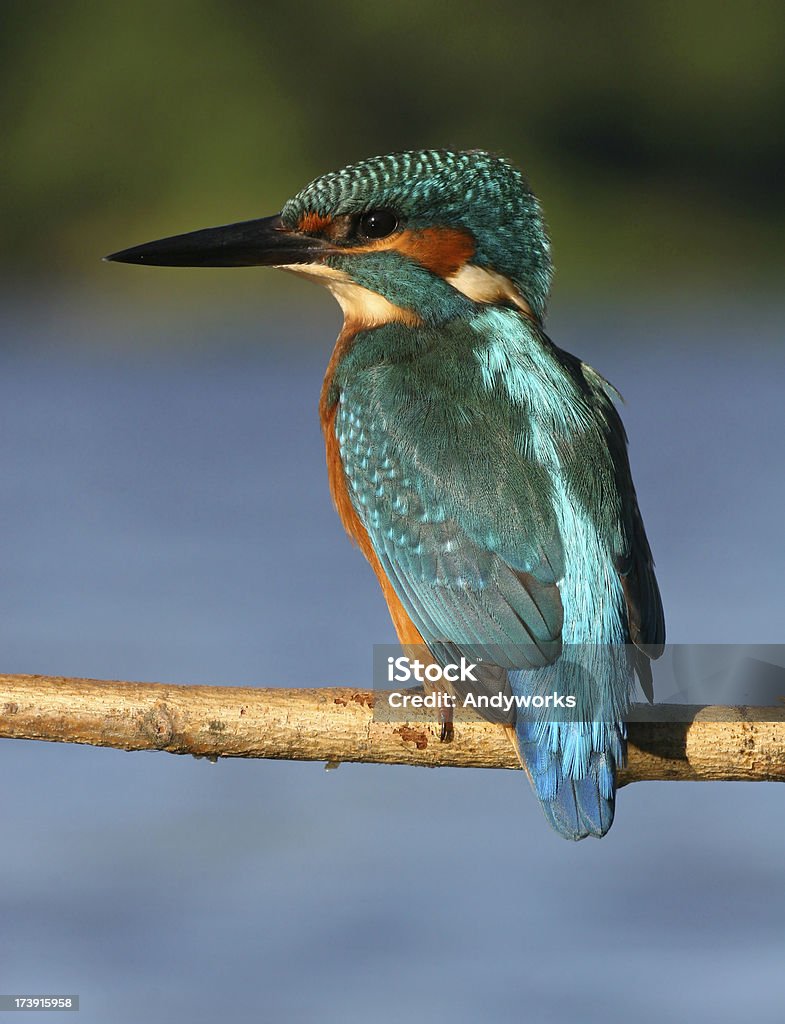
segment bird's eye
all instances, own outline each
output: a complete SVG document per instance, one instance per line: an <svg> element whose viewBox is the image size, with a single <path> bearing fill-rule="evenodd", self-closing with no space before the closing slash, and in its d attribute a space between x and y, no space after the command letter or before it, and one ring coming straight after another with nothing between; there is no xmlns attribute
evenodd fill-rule
<svg viewBox="0 0 785 1024"><path fill-rule="evenodd" d="M371 239L381 239L393 233L398 226L398 218L392 210L386 209L379 209L366 212L361 217L359 223L359 232L365 237Z"/></svg>

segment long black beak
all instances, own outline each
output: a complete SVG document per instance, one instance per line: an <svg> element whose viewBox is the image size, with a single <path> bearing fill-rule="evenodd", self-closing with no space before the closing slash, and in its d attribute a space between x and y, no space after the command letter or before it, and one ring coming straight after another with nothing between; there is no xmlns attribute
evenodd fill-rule
<svg viewBox="0 0 785 1024"><path fill-rule="evenodd" d="M227 267L250 266L281 266L314 262L336 250L325 241L284 228L279 214L271 217L200 230L161 239L119 251L105 257L109 261L156 266Z"/></svg>

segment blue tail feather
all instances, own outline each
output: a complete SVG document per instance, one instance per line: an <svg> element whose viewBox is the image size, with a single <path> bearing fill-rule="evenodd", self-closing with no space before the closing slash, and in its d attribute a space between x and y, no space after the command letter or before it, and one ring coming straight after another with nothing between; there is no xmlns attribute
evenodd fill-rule
<svg viewBox="0 0 785 1024"><path fill-rule="evenodd" d="M602 837L609 831L614 819L616 779L617 768L623 764L626 746L626 726L617 718L618 707L614 714L594 715L592 720L557 720L522 711L517 714L516 731L519 751L545 815L552 827L566 839L579 840L589 836ZM513 673L509 676L514 693L532 692L535 673Z"/></svg>
<svg viewBox="0 0 785 1024"><path fill-rule="evenodd" d="M578 777L565 773L563 746L551 751L541 740L532 740L532 733L541 731L520 716L516 728L521 756L527 768L535 791L546 817L554 829L567 839L577 840L590 836L603 837L613 824L615 801L616 752L623 753L623 737L620 726L613 727L614 735L610 745L617 751L591 752L585 772ZM560 723L560 733L580 730L584 723Z"/></svg>

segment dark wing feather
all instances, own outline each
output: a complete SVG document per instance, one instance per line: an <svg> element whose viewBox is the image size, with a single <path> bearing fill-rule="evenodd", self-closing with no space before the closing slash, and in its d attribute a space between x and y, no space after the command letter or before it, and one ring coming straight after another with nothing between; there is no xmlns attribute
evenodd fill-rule
<svg viewBox="0 0 785 1024"><path fill-rule="evenodd" d="M613 402L613 388L595 371L583 363L581 368L588 385L601 405L607 426L607 442L612 456L616 479L616 489L622 499L622 543L616 554L616 564L626 604L630 642L637 648L636 669L643 691L649 700L653 701L653 685L650 661L659 658L663 653L665 642L665 625L663 607L654 568L654 562L639 508L629 466L626 431Z"/></svg>

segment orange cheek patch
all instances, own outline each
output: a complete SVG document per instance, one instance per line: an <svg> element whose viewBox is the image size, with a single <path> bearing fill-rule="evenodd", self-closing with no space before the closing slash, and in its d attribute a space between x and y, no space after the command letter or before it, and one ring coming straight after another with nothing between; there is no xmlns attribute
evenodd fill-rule
<svg viewBox="0 0 785 1024"><path fill-rule="evenodd" d="M325 231L332 223L332 218L329 216L324 216L312 212L304 214L298 223L298 230L302 232L311 234Z"/></svg>
<svg viewBox="0 0 785 1024"><path fill-rule="evenodd" d="M384 250L397 251L420 264L433 273L446 278L456 273L474 254L476 248L474 240L470 232L460 229L434 227L420 230L405 230L387 239L383 239L365 246L352 248L352 252L367 252Z"/></svg>

